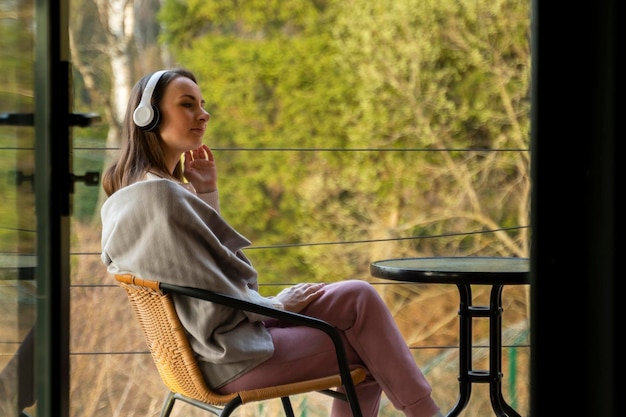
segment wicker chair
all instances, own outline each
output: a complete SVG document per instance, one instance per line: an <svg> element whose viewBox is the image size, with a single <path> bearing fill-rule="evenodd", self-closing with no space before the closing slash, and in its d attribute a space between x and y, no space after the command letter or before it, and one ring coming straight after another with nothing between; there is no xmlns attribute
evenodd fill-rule
<svg viewBox="0 0 626 417"><path fill-rule="evenodd" d="M365 379L365 370L361 368L350 370L342 340L337 330L326 322L307 316L262 306L212 291L174 285L141 279L132 275L115 275L119 285L125 289L133 309L135 311L153 359L162 380L170 390L163 405L161 417L169 416L177 399L222 417L230 416L241 404L280 398L287 417L294 417L290 396L312 392L318 392L349 402L354 417L362 417L354 386ZM200 372L198 364L176 312L169 293L176 293L288 321L295 324L316 328L326 333L332 340L335 345L340 373L332 376L259 389L254 389L223 395L212 390L206 383ZM346 393L336 390L341 386Z"/></svg>

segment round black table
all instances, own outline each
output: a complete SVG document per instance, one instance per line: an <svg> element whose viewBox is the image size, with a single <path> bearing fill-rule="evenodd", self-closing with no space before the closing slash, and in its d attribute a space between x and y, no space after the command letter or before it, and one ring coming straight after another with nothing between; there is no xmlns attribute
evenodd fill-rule
<svg viewBox="0 0 626 417"><path fill-rule="evenodd" d="M472 383L488 383L490 387L490 398L493 409L498 417L521 417L504 399L501 391L502 375L502 343L501 338L502 328L502 290L504 285L524 285L530 283L529 272L530 265L528 258L498 257L433 257L431 258L403 258L375 261L370 266L371 275L375 277L405 282L422 283L453 284L457 286L460 295L459 320L460 324L459 339L459 394L456 405L446 416L451 417L458 416L468 403L471 395ZM472 365L472 320L475 316L489 318L489 370L473 370ZM471 285L491 285L490 306L472 306Z"/></svg>

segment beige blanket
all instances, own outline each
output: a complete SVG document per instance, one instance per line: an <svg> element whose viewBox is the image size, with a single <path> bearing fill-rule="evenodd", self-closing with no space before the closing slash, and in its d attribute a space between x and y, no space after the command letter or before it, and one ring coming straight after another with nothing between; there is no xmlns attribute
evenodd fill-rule
<svg viewBox="0 0 626 417"><path fill-rule="evenodd" d="M108 198L101 209L102 229L102 260L111 274L130 273L145 279L212 290L272 307L272 301L258 294L257 273L241 250L251 243L237 232L208 204L175 182L163 179L139 182L118 191ZM191 346L198 355L203 372L210 385L217 388L273 355L273 343L262 322L264 317L220 306L205 301L178 296L174 300L180 318L189 334Z"/></svg>

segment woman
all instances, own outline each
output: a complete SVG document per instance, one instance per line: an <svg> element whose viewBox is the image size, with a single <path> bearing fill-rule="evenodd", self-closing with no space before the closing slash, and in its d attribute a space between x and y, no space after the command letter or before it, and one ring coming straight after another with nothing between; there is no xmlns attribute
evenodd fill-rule
<svg viewBox="0 0 626 417"><path fill-rule="evenodd" d="M202 141L210 115L204 108L204 100L193 74L183 69L173 69L144 76L132 90L122 131L123 143L118 158L103 176L103 187L109 197L102 208L102 259L111 274L130 273L153 280L208 289L229 294L261 304L317 317L330 323L342 331L351 366L364 366L368 371L367 380L357 385L357 392L364 417L377 416L382 390L396 407L409 417L442 416L431 396L431 388L416 364L384 302L368 282L350 280L329 284L298 284L282 291L274 297L263 297L258 293L257 273L241 250L251 243L231 227L220 215L214 154ZM187 297L175 297L174 302L207 382L215 389L224 393L322 376L337 372L334 347L326 335L314 329L285 325L254 314L230 309ZM349 405L342 401L333 401L332 416L351 416Z"/></svg>

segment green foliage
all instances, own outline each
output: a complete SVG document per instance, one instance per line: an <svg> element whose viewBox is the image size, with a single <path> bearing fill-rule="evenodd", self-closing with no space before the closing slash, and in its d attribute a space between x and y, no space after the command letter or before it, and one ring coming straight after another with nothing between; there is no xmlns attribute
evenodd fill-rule
<svg viewBox="0 0 626 417"><path fill-rule="evenodd" d="M0 126L0 201L0 253L35 253L35 204L33 183L34 161L34 135L32 127ZM32 54L33 42L34 16L27 5L17 4L0 7L0 63L2 67L0 74L0 113L32 113L34 107L33 78L33 58Z"/></svg>
<svg viewBox="0 0 626 417"><path fill-rule="evenodd" d="M178 61L198 74L212 117L206 143L217 149L224 214L258 246L369 240L379 238L435 235L511 226L524 226L527 219L528 157L526 152L486 152L491 149L528 147L529 20L527 4L508 1L483 1L473 2L394 0L259 2L181 1L169 0L159 15L166 30L163 37ZM325 280L364 272L377 251L370 245L344 245L339 253L332 244L249 252L267 277L286 272L297 280L303 275ZM396 244L394 256L412 254L498 253L504 255L525 253L525 233L498 242L498 236L415 241L412 245Z"/></svg>

